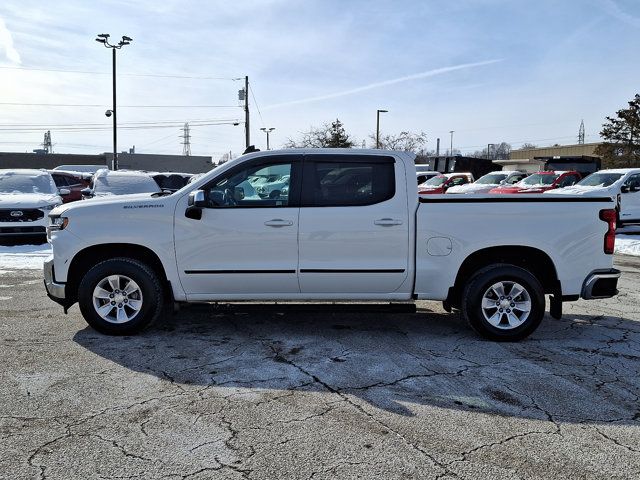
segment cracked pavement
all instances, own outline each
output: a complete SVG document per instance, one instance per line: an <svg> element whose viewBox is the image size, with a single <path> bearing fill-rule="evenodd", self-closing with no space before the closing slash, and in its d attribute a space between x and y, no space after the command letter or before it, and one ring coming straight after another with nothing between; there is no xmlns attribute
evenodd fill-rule
<svg viewBox="0 0 640 480"><path fill-rule="evenodd" d="M494 344L477 337L457 314L446 314L437 302L418 302L415 313L410 306L370 306L229 304L188 306L137 337L105 337L88 328L75 305L67 315L45 296L41 272L3 272L0 281L0 479L284 479L380 478L455 479L640 479L640 258L618 256L615 263L623 272L618 298L565 304L565 317L559 322L547 316L538 331L523 343Z"/></svg>

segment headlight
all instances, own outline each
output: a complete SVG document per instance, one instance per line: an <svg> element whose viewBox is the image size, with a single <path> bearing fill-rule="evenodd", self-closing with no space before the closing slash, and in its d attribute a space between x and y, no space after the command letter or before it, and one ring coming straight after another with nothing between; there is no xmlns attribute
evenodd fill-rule
<svg viewBox="0 0 640 480"><path fill-rule="evenodd" d="M48 227L50 231L58 230L62 230L67 227L69 221L68 217L56 216L49 216L49 225Z"/></svg>
<svg viewBox="0 0 640 480"><path fill-rule="evenodd" d="M57 207L61 205L61 203L56 203L58 204L53 204L45 205L41 207L39 207L40 210L49 211L50 211Z"/></svg>

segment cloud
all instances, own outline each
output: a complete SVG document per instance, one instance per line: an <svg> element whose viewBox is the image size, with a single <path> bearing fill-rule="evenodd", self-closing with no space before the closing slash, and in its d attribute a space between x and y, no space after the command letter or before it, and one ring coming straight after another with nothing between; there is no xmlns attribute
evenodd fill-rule
<svg viewBox="0 0 640 480"><path fill-rule="evenodd" d="M18 52L15 48L13 44L13 38L11 33L8 29L3 19L0 16L0 50L3 50L7 59L13 63L21 64L21 60L20 56Z"/></svg>
<svg viewBox="0 0 640 480"><path fill-rule="evenodd" d="M613 0L600 0L599 4L604 11L613 17L621 21L637 28L640 28L640 17L636 17L625 11Z"/></svg>
<svg viewBox="0 0 640 480"><path fill-rule="evenodd" d="M454 66L440 68L401 77L389 80L373 83L343 91L329 94L270 105L264 108L268 109L326 100L350 95L374 89L408 81L432 77L455 71L483 66L503 61L500 59L495 59L486 61L480 62L462 64Z"/></svg>

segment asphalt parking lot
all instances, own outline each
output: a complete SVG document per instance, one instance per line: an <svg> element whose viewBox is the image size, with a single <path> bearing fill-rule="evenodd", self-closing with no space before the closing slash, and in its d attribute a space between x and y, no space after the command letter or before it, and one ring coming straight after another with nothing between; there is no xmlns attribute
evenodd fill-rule
<svg viewBox="0 0 640 480"><path fill-rule="evenodd" d="M0 479L115 479L217 479L470 478L640 479L640 258L617 256L616 264L624 273L617 299L567 304L562 322L547 317L533 337L518 344L499 344L480 340L456 314L445 314L437 302L418 302L416 313L405 307L293 307L289 305L228 305L187 307L138 337L105 338L87 327L75 305L67 316L45 296L40 271L5 271L0 279Z"/></svg>

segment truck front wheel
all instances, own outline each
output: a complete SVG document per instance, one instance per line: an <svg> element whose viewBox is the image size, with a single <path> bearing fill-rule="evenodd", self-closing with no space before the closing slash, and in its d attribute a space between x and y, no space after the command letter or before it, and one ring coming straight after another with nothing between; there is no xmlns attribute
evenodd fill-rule
<svg viewBox="0 0 640 480"><path fill-rule="evenodd" d="M462 301L462 313L473 329L486 338L497 341L517 341L525 338L535 331L541 322L545 311L545 300L544 291L540 283L535 276L522 268L506 264L496 264L484 268L475 273L465 286Z"/></svg>
<svg viewBox="0 0 640 480"><path fill-rule="evenodd" d="M128 258L115 258L101 262L89 270L81 281L78 293L79 306L82 314L89 325L99 332L110 335L127 335L136 333L142 330L162 315L164 300L163 290L157 274L144 263Z"/></svg>

